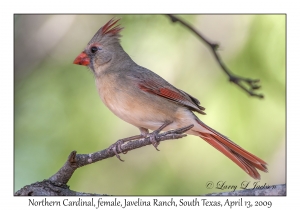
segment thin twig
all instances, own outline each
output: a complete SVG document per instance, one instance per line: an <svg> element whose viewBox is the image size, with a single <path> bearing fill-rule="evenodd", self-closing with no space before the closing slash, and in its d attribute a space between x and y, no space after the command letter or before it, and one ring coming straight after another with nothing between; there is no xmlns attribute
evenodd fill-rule
<svg viewBox="0 0 300 210"><path fill-rule="evenodd" d="M258 79L251 79L238 76L233 74L226 66L221 59L217 51L219 45L211 42L206 38L199 32L187 23L181 19L173 15L169 14L166 15L171 19L172 22L178 22L180 23L191 31L198 37L206 44L208 45L221 68L228 76L229 77L229 81L232 82L248 93L250 96L254 96L260 98L264 98L263 94L258 94L253 91L258 90L261 86L258 84L260 80Z"/></svg>

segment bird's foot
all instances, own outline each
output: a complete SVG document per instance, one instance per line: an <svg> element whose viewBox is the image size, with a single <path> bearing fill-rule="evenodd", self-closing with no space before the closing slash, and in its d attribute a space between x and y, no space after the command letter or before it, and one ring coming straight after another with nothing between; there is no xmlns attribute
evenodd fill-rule
<svg viewBox="0 0 300 210"><path fill-rule="evenodd" d="M125 140L121 139L119 140L113 144L107 149L112 150L113 150L113 151L115 155L120 161L124 162L125 161L121 159L119 153L118 155L118 150L120 154L121 153L125 154L128 152L123 152L121 148L121 145L125 142L123 141Z"/></svg>
<svg viewBox="0 0 300 210"><path fill-rule="evenodd" d="M112 150L113 150L113 151L115 155L120 161L125 161L121 159L119 153L118 155L118 151L120 153L126 154L127 152L122 150L121 145L124 144L124 143L129 141L138 139L144 137L144 135L147 135L148 130L144 129L144 131L142 128L141 133L143 134L139 135L133 136L125 138L119 140L113 144L107 149Z"/></svg>
<svg viewBox="0 0 300 210"><path fill-rule="evenodd" d="M157 151L161 151L157 148L159 144L159 137L158 135L160 131L156 130L149 134L148 135L150 139L150 141Z"/></svg>
<svg viewBox="0 0 300 210"><path fill-rule="evenodd" d="M159 133L165 128L172 123L172 121L168 121L164 123L161 127L149 134L148 135L150 139L150 141L157 151L161 151L157 148L159 144Z"/></svg>

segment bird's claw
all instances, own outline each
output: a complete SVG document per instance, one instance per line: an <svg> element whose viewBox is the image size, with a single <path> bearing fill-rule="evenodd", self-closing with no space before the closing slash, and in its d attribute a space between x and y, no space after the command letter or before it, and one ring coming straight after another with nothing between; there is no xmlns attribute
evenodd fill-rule
<svg viewBox="0 0 300 210"><path fill-rule="evenodd" d="M121 145L125 142L122 140L123 139L119 140L113 144L109 147L109 150L113 150L113 151L115 155L120 161L124 162L125 161L121 159L119 153L118 155L118 151L121 153L125 154L128 152L123 152L121 148Z"/></svg>
<svg viewBox="0 0 300 210"><path fill-rule="evenodd" d="M157 151L161 151L157 148L159 144L159 138L158 134L166 127L172 123L172 121L168 121L166 122L160 127L156 130L149 134L147 135L150 137L150 141Z"/></svg>
<svg viewBox="0 0 300 210"><path fill-rule="evenodd" d="M158 132L156 131L153 132L149 134L150 141L157 151L161 151L157 148L159 144L159 141L157 141L158 137Z"/></svg>

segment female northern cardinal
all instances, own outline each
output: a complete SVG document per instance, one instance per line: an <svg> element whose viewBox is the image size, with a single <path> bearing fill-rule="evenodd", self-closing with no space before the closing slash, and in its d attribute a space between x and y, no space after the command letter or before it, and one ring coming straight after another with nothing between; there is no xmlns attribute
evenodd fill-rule
<svg viewBox="0 0 300 210"><path fill-rule="evenodd" d="M140 129L141 135L130 137L117 142L111 146L118 158L120 159L116 151L117 146L120 151L120 146L123 142L149 136L152 143L156 148L158 144L154 138L160 130L167 130L181 128L192 124L195 126L185 133L198 136L228 157L247 173L255 179L260 179L260 175L255 168L267 172L266 162L243 149L223 135L219 133L205 124L192 112L194 111L204 115L204 109L198 100L187 93L178 89L153 72L143 67L136 64L123 49L119 42L120 32L122 29L120 25L114 26L119 20L112 19L100 28L88 44L82 53L74 60L74 64L88 66L95 76L96 84L100 97L106 106L118 117ZM150 135L148 129L155 130Z"/></svg>

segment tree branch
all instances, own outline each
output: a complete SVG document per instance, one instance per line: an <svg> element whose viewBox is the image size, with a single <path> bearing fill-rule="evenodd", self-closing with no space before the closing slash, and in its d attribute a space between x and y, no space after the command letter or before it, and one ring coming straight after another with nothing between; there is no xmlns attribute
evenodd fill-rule
<svg viewBox="0 0 300 210"><path fill-rule="evenodd" d="M17 196L105 196L105 194L84 193L70 190L68 185L56 183L57 182L52 182L49 180L42 180L44 181L34 183L26 186L17 191L14 195Z"/></svg>
<svg viewBox="0 0 300 210"><path fill-rule="evenodd" d="M211 42L206 38L199 32L187 23L179 18L173 15L169 14L166 15L171 19L172 22L179 22L189 30L191 31L207 45L208 45L214 56L221 68L227 75L229 77L229 81L232 82L248 93L251 96L261 98L265 97L261 94L258 94L253 91L258 90L261 86L258 84L260 80L258 79L253 79L241 77L234 74L228 69L221 59L221 58L217 51L219 45Z"/></svg>
<svg viewBox="0 0 300 210"><path fill-rule="evenodd" d="M115 156L114 150L108 148L101 151L89 154L79 154L78 155L76 151L72 151L64 165L52 176L47 180L41 182L37 182L30 185L24 187L16 192L15 195L75 195L76 192L69 190L69 187L66 185L72 176L75 170L86 165L94 163L99 161L105 159ZM156 141L159 142L167 140L172 140L181 138L186 136L185 132L191 129L195 125L190 125L186 127L168 131L157 135ZM147 138L126 142L121 145L121 150L125 153L132 150L145 146L152 144L149 137L145 137ZM117 153L120 154L121 152L117 150ZM63 189L61 190L56 188L58 187ZM85 195L85 193L81 193L81 195ZM87 193L86 195L92 195Z"/></svg>

